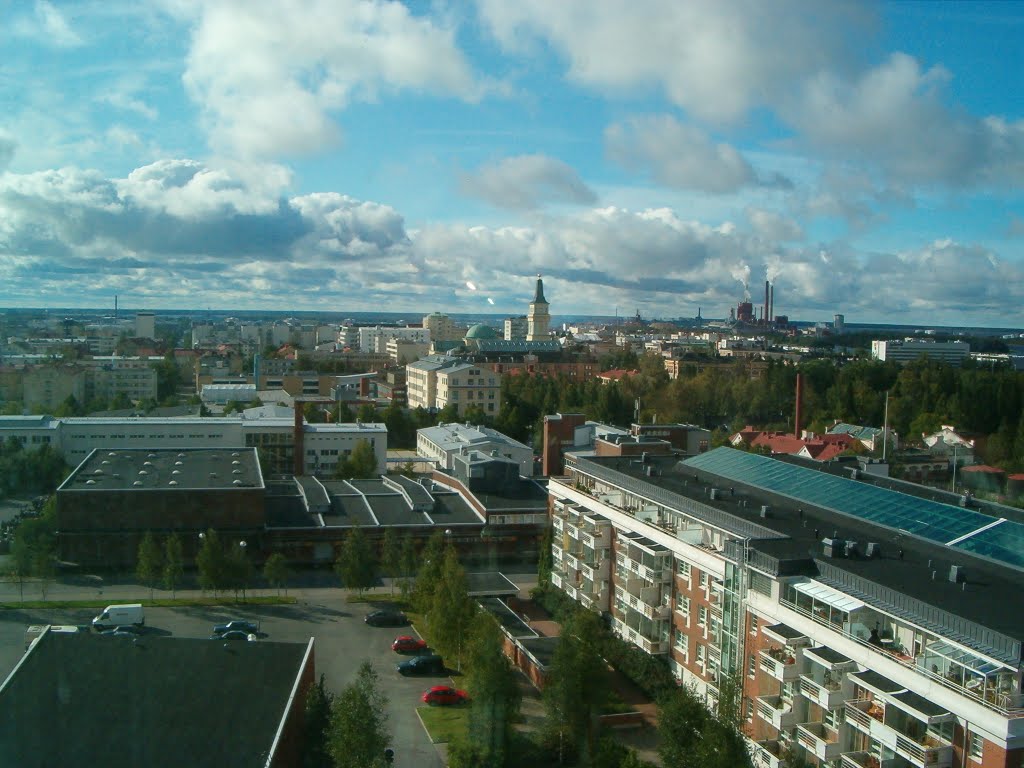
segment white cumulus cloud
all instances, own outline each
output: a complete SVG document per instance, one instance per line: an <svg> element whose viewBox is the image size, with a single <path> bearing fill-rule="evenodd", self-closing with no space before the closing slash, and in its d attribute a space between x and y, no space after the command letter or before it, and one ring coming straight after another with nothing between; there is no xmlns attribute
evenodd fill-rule
<svg viewBox="0 0 1024 768"><path fill-rule="evenodd" d="M460 180L460 188L464 194L481 199L497 207L520 210L534 209L548 203L591 204L596 201L596 196L571 167L560 160L543 155L522 155L507 158L495 163L484 166L471 173L463 174Z"/></svg>
<svg viewBox="0 0 1024 768"><path fill-rule="evenodd" d="M213 146L228 155L264 157L315 152L338 141L340 133L335 114L355 100L374 100L382 93L408 89L476 100L483 90L455 41L455 30L434 19L414 15L406 5L392 0L302 0L284 5L243 0L229 0L217 3L186 3L178 11L193 19L193 32L183 80L189 92L200 107Z"/></svg>
<svg viewBox="0 0 1024 768"><path fill-rule="evenodd" d="M694 189L715 194L733 192L742 187L759 183L755 170L742 154L733 146L723 143L715 143L704 131L693 125L683 123L669 115L647 115L612 124L605 131L606 152L611 159L624 167L646 173L661 183L676 187Z"/></svg>

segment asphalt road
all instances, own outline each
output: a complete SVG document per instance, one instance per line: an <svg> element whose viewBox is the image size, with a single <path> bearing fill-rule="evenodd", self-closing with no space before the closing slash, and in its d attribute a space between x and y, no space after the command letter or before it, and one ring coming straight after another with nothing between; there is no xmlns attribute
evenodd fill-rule
<svg viewBox="0 0 1024 768"><path fill-rule="evenodd" d="M445 676L404 678L395 671L395 664L404 658L390 650L391 641L399 634L416 634L411 628L378 628L366 626L362 618L375 607L366 603L348 603L342 590L319 590L317 595L306 594L294 605L246 606L236 610L226 610L220 607L146 608L146 633L152 636L168 635L177 637L208 638L214 625L237 617L259 621L264 641L306 642L310 636L315 637L315 663L317 676L323 673L328 690L338 692L353 679L362 660L369 660L378 671L382 690L388 699L388 717L397 768L442 767L444 762L424 731L415 712L421 694L428 686L451 683ZM23 655L25 630L31 624L89 624L97 610L21 610L0 610L0 676L5 678Z"/></svg>

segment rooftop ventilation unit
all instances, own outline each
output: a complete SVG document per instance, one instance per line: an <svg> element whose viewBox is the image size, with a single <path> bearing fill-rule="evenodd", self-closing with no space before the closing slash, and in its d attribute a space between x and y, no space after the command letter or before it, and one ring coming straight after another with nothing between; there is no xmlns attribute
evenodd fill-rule
<svg viewBox="0 0 1024 768"><path fill-rule="evenodd" d="M868 558L874 558L881 557L881 548L879 543L873 542L869 542L866 546L865 556Z"/></svg>
<svg viewBox="0 0 1024 768"><path fill-rule="evenodd" d="M957 565L950 565L948 580L953 583L959 583L966 582L966 574L963 566Z"/></svg>
<svg viewBox="0 0 1024 768"><path fill-rule="evenodd" d="M718 500L720 495L719 489L715 488L710 488L710 500Z"/></svg>
<svg viewBox="0 0 1024 768"><path fill-rule="evenodd" d="M765 519L773 517L771 505L762 505L760 512L760 517Z"/></svg>
<svg viewBox="0 0 1024 768"><path fill-rule="evenodd" d="M845 541L844 551L845 557L849 558L853 558L857 556L858 552L858 545L856 541Z"/></svg>
<svg viewBox="0 0 1024 768"><path fill-rule="evenodd" d="M823 548L823 552L826 557L833 558L843 557L845 551L844 546L845 542L841 539L829 538L822 539Z"/></svg>

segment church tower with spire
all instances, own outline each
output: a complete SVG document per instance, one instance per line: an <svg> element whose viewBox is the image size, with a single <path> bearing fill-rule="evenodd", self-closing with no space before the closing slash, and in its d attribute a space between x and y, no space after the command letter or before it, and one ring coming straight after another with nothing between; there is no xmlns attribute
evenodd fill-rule
<svg viewBox="0 0 1024 768"><path fill-rule="evenodd" d="M547 302L544 297L542 278L538 275L536 286L535 296L529 307L527 318L527 341L545 341L549 339L550 316Z"/></svg>

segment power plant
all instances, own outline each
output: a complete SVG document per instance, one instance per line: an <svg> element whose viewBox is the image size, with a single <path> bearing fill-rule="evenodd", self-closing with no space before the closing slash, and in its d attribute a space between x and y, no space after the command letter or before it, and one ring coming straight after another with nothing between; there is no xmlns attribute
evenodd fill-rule
<svg viewBox="0 0 1024 768"><path fill-rule="evenodd" d="M765 280L764 304L756 308L751 301L748 286L744 283L744 298L731 313L731 320L738 324L751 326L772 327L782 327L788 325L788 317L774 315L774 284L769 280Z"/></svg>

